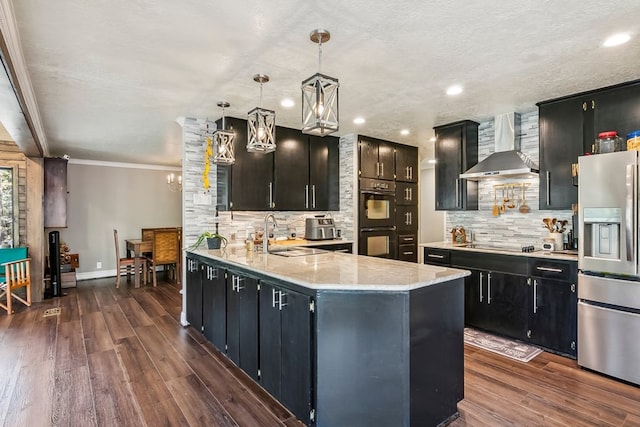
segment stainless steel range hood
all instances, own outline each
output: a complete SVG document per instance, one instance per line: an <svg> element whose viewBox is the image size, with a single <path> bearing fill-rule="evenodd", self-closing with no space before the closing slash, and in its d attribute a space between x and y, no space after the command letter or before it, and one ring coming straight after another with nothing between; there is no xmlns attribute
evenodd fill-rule
<svg viewBox="0 0 640 427"><path fill-rule="evenodd" d="M507 113L495 117L494 127L495 131L495 152L462 174L461 173L460 178L475 181L486 179L511 178L529 178L538 176L539 168L535 163L520 151L520 115L516 113Z"/></svg>

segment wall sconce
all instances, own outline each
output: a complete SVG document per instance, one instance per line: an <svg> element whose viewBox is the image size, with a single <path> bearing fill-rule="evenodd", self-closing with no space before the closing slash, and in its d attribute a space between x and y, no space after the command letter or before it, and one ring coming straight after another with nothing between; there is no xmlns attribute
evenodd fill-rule
<svg viewBox="0 0 640 427"><path fill-rule="evenodd" d="M302 92L302 133L311 134L322 136L338 131L339 127L338 94L339 84L338 79L321 74L322 56L322 43L327 42L330 38L330 34L327 30L321 29L317 29L311 32L310 37L311 41L318 44L319 56L319 60L318 73L303 81L301 86Z"/></svg>
<svg viewBox="0 0 640 427"><path fill-rule="evenodd" d="M229 103L225 101L221 101L216 104L222 108L222 124L221 129L216 130L213 134L213 145L214 153L213 163L218 164L235 164L234 148L235 134L233 131L225 129L225 108L230 107Z"/></svg>
<svg viewBox="0 0 640 427"><path fill-rule="evenodd" d="M168 184L170 190L175 192L177 191L181 191L182 189L182 176L178 175L176 180L174 173L170 173L167 177L167 186Z"/></svg>
<svg viewBox="0 0 640 427"><path fill-rule="evenodd" d="M275 151L276 147L275 138L275 111L262 108L263 88L263 83L269 82L269 76L261 74L257 74L253 76L253 80L260 83L260 106L255 108L248 113L248 119L247 123L248 133L248 141L246 146L247 152L256 152L267 153Z"/></svg>

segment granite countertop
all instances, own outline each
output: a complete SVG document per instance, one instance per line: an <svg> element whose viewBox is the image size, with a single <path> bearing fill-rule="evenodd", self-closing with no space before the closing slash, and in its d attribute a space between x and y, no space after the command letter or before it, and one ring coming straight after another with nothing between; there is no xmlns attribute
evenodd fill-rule
<svg viewBox="0 0 640 427"><path fill-rule="evenodd" d="M289 257L272 254L264 254L260 251L248 251L242 246L228 246L224 249L216 250L199 249L186 252L202 256L234 266L317 290L407 291L467 276L471 273L465 270L434 266L337 252L317 250L319 254Z"/></svg>
<svg viewBox="0 0 640 427"><path fill-rule="evenodd" d="M578 262L578 256L577 251L550 252L537 249L533 252L521 252L518 247L514 246L513 250L497 248L486 247L492 244L488 243L473 242L480 247L466 247L470 244L454 244L450 242L441 241L443 242L421 243L418 245L421 247L439 249L449 249L467 251L471 251L491 253L538 258L544 258Z"/></svg>

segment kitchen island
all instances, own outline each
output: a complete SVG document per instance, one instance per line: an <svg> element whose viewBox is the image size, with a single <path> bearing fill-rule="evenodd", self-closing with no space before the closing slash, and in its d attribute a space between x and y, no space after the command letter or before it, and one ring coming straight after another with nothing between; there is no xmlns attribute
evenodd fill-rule
<svg viewBox="0 0 640 427"><path fill-rule="evenodd" d="M248 252L243 247L229 247L223 250L198 250L187 253L186 319L250 376L308 425L325 426L369 426L373 425L414 426L437 425L457 416L457 402L463 398L463 347L464 301L463 279L469 271L311 249L299 256L272 253Z"/></svg>

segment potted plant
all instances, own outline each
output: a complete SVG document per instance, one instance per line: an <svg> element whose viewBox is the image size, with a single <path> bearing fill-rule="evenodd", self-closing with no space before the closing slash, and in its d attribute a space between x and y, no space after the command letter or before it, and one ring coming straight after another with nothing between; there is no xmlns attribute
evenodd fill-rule
<svg viewBox="0 0 640 427"><path fill-rule="evenodd" d="M227 239L221 235L216 232L212 233L208 231L204 231L198 238L194 244L189 247L189 249L195 249L199 247L202 242L206 239L207 241L207 245L208 249L219 249L227 245Z"/></svg>

